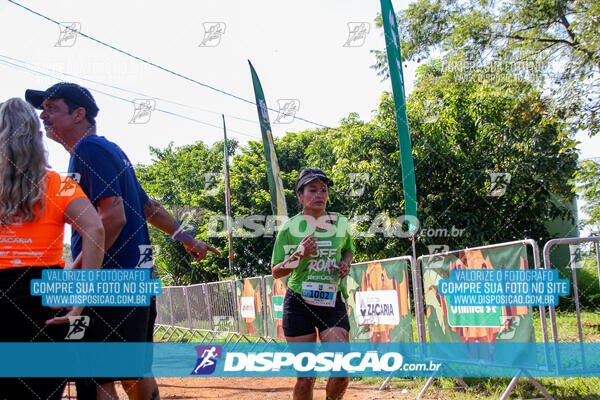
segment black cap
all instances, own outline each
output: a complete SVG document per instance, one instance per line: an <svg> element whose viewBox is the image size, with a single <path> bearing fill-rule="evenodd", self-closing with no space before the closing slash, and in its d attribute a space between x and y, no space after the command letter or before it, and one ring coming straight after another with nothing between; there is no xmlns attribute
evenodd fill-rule
<svg viewBox="0 0 600 400"><path fill-rule="evenodd" d="M96 104L94 99L89 90L74 83L60 82L43 91L28 89L25 93L25 99L37 109L42 109L42 103L45 98L62 98L68 100L78 106L83 107L86 111L86 116L92 119L97 116L99 109Z"/></svg>
<svg viewBox="0 0 600 400"><path fill-rule="evenodd" d="M296 192L299 192L304 186L312 181L317 179L321 180L329 187L333 185L333 181L327 177L323 171L317 168L305 168L301 173L302 176L298 180L296 184Z"/></svg>

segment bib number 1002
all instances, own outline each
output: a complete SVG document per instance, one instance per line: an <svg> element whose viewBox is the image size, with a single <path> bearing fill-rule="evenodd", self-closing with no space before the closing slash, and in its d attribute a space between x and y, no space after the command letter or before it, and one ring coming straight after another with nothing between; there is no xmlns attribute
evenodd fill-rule
<svg viewBox="0 0 600 400"><path fill-rule="evenodd" d="M329 300L333 299L333 292L314 290L305 290L304 296L309 298L318 299Z"/></svg>

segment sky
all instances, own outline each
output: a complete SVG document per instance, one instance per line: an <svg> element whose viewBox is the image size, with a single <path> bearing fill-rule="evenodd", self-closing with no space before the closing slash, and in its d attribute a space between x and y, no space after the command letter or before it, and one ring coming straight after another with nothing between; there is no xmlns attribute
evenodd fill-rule
<svg viewBox="0 0 600 400"><path fill-rule="evenodd" d="M37 1L14 0L58 22L70 23L81 32L141 58L214 88L251 101L254 97L247 59L251 60L260 78L268 106L276 110L285 102L299 106L296 116L332 128L351 112L357 112L362 120L369 120L377 107L382 93L391 90L390 80L383 82L371 67L376 61L371 49L384 50L383 31L375 26L374 20L380 9L379 0L291 1L287 0L247 1L119 1L87 2L68 0ZM209 145L223 138L221 113L225 113L229 138L235 138L243 144L250 140L261 140L255 105L243 101L174 75L78 35L75 39L65 36L56 24L4 0L0 0L0 33L4 39L0 51L0 72L2 76L2 98L23 97L26 88L43 90L59 81L68 80L90 88L100 109L97 119L98 133L121 146L134 164L151 162L150 146L184 145L200 140ZM56 143L45 139L51 167L61 173L68 169L68 153ZM287 132L314 128L318 125L295 119L290 123L274 123L279 113L270 112L273 134L279 138ZM589 139L583 134L577 138L585 143L580 146L582 158L600 157L600 138ZM412 91L417 63L407 62L404 71L407 95ZM363 39L349 40L350 28L360 24L368 31ZM154 108L149 114L141 115L133 103L142 103ZM408 1L392 0L395 11L406 9ZM46 76L21 69L25 67L51 76ZM222 31L211 38L206 31Z"/></svg>

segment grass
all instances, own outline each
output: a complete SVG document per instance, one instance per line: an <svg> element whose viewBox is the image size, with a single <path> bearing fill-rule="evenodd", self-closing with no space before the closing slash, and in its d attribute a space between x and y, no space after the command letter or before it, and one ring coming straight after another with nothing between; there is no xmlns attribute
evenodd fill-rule
<svg viewBox="0 0 600 400"><path fill-rule="evenodd" d="M154 335L155 342L183 342L198 343L202 342L223 343L228 342L235 343L239 336L231 338L232 334L228 333L224 333L212 334L206 331L196 331L192 333L190 330L178 329L175 331L171 328L159 327ZM242 343L250 342L251 343L263 341L261 338L246 335L239 341Z"/></svg>

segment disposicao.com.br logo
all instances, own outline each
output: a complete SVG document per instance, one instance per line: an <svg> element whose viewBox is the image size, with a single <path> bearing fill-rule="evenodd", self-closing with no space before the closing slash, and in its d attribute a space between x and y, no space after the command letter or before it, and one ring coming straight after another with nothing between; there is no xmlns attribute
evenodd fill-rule
<svg viewBox="0 0 600 400"><path fill-rule="evenodd" d="M195 367L191 374L194 375L208 375L214 373L217 365L217 359L220 359L222 355L222 347L215 345L205 345L201 346L194 346L197 353L198 359Z"/></svg>
<svg viewBox="0 0 600 400"><path fill-rule="evenodd" d="M304 352L297 354L289 352L267 352L253 353L231 352L226 355L224 371L229 372L253 372L280 371L287 368L300 372L346 372L350 373L363 372L368 369L377 372L383 371L390 372L398 370L403 364L403 356L395 352L389 352L382 355L375 351L369 351L363 354L359 352L344 353L340 352L321 352L317 354L309 352Z"/></svg>
<svg viewBox="0 0 600 400"><path fill-rule="evenodd" d="M265 374L280 376L293 376L299 374L371 374L386 374L397 371L409 371L435 372L440 368L440 363L430 362L407 362L402 354L396 351L390 351L384 352L371 349L353 349L347 345L340 343L336 347L315 349L314 346L280 346L280 351L275 351L271 345L261 349L230 348L211 345L196 346L197 360L192 375L238 376L261 376Z"/></svg>

